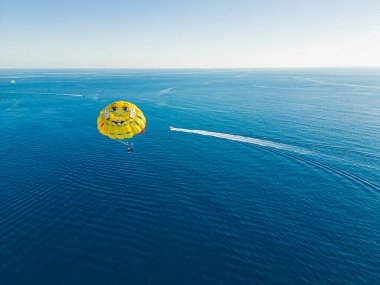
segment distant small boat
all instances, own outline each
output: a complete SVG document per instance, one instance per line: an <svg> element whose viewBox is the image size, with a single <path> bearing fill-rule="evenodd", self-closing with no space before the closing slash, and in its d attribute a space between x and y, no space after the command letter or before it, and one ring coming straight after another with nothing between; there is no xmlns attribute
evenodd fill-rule
<svg viewBox="0 0 380 285"><path fill-rule="evenodd" d="M11 80L10 84L11 82L11 84L15 84L15 80Z"/></svg>

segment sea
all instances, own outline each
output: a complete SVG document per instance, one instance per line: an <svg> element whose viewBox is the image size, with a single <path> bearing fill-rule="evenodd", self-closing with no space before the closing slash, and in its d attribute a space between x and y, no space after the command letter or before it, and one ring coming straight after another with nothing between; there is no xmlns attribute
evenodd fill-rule
<svg viewBox="0 0 380 285"><path fill-rule="evenodd" d="M380 68L354 69L56 69L0 70L0 285L43 284L177 284L380 284ZM146 132L133 137L128 143L133 143L133 153L129 153L126 144L98 133L97 116L108 104L120 100L132 102L142 110L147 120Z"/></svg>

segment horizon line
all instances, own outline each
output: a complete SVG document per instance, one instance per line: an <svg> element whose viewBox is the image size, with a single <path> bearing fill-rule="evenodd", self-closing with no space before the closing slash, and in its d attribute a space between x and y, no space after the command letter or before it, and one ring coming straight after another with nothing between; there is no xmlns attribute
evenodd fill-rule
<svg viewBox="0 0 380 285"><path fill-rule="evenodd" d="M240 70L275 69L359 69L366 68L370 69L372 68L377 69L375 68L380 68L380 66L276 66L271 67L0 67L0 70L43 70L66 69L104 69L133 70L173 70L180 69L182 70L187 69L192 70L196 69L205 70L234 70L238 69Z"/></svg>

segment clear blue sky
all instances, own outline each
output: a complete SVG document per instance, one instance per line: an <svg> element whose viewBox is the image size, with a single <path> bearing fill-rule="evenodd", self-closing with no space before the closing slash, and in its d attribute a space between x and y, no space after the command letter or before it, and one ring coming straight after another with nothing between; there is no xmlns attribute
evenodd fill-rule
<svg viewBox="0 0 380 285"><path fill-rule="evenodd" d="M316 66L380 66L380 0L201 0L170 0L38 0L0 0L0 68L69 67L139 67L143 68L188 67L293 67Z"/></svg>

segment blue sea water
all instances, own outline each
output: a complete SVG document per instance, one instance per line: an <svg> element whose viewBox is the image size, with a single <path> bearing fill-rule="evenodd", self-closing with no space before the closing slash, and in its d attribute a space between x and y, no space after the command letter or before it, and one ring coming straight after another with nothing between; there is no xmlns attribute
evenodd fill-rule
<svg viewBox="0 0 380 285"><path fill-rule="evenodd" d="M238 70L0 70L0 284L242 284L380 284L380 69ZM142 109L147 119L147 133L133 137L134 153L129 155L125 146L100 134L97 129L96 120L100 110L117 99L131 101ZM169 131L169 125L185 131Z"/></svg>

